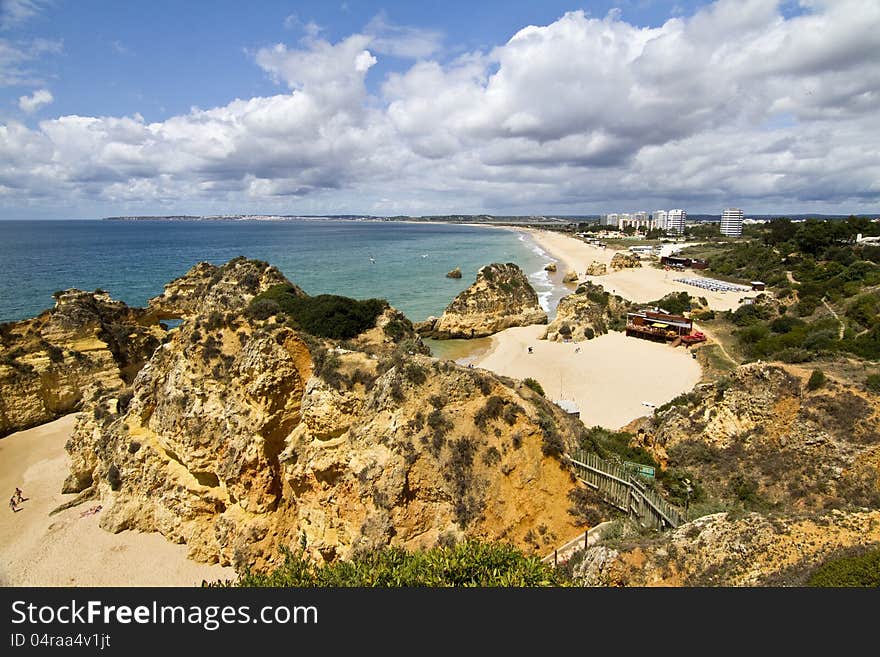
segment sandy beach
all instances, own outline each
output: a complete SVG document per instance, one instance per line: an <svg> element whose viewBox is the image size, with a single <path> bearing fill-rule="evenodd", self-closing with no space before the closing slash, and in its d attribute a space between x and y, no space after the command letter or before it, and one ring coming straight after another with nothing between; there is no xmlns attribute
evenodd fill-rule
<svg viewBox="0 0 880 657"><path fill-rule="evenodd" d="M50 516L51 510L76 496L60 494L62 483L67 474L68 459L64 446L74 426L75 415L69 415L56 421L0 439L0 491L4 494L0 525L0 586L198 586L202 580L235 579L235 572L230 568L202 564L186 559L186 546L169 543L162 535L127 531L112 535L98 526L100 513L84 513L100 505L99 501L90 501ZM25 498L20 511L13 514L7 503L16 486L22 489Z"/></svg>
<svg viewBox="0 0 880 657"><path fill-rule="evenodd" d="M653 409L642 402L657 406L694 387L701 377L701 368L687 350L648 341L625 337L623 333L610 333L591 340L578 343L559 343L540 340L545 326L530 326L508 329L493 336L493 349L477 361L476 366L504 375L520 379L531 377L541 383L547 397L553 400L566 399L578 404L581 419L587 427L597 425L616 429L636 418L651 413ZM534 353L527 353L530 345Z"/></svg>
<svg viewBox="0 0 880 657"><path fill-rule="evenodd" d="M690 270L682 272L657 269L645 262L641 268L623 270L600 276L585 276L586 268L595 261L608 265L616 251L610 248L604 249L587 244L578 239L555 232L521 228L515 229L527 232L540 246L565 264L566 268L576 271L582 281L586 280L603 285L606 290L638 303L642 303L656 300L671 292L685 291L695 297L704 297L712 309L721 311L738 309L742 297L755 295L754 293L715 292L675 281L676 278L696 278L703 277L698 272ZM668 251L680 248L686 245L670 245Z"/></svg>

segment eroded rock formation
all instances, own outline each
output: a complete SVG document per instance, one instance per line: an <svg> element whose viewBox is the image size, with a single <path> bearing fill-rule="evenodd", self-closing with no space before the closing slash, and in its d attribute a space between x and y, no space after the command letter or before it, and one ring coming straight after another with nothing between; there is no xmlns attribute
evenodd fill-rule
<svg viewBox="0 0 880 657"><path fill-rule="evenodd" d="M880 508L880 405L876 396L832 380L819 390L809 391L804 384L810 372L778 364L755 363L741 366L716 384L702 384L655 413L654 417L634 422L628 429L640 434L644 445L672 467L685 469L698 476L709 497L794 511L815 511L834 507L859 506Z"/></svg>
<svg viewBox="0 0 880 657"><path fill-rule="evenodd" d="M724 513L705 516L654 539L625 538L589 549L574 570L576 581L588 586L802 586L816 566L842 553L880 544L880 511L834 511L810 517L782 517L751 513L738 517Z"/></svg>
<svg viewBox="0 0 880 657"><path fill-rule="evenodd" d="M0 436L49 421L80 408L83 400L107 391L118 391L130 383L139 369L166 337L166 330L141 309L131 308L102 291L88 292L71 289L55 293L55 307L32 319L0 325Z"/></svg>
<svg viewBox="0 0 880 657"><path fill-rule="evenodd" d="M631 305L621 297L607 293L602 286L587 282L579 286L575 293L563 297L558 304L556 317L547 327L543 338L552 341L561 341L567 339L579 340L588 339L604 334L611 330L620 330L625 326L626 314Z"/></svg>
<svg viewBox="0 0 880 657"><path fill-rule="evenodd" d="M474 284L459 294L449 305L440 318L431 318L415 326L420 335L441 339L483 337L510 327L547 323L547 314L540 306L537 295L525 275L518 266L512 263L502 264L495 263L481 268Z"/></svg>
<svg viewBox="0 0 880 657"><path fill-rule="evenodd" d="M345 342L331 341L294 330L274 316L260 321L248 313L191 314L142 369L133 384L131 400L104 399L92 412L83 414L69 443L72 465L66 491L92 490L106 504L100 525L111 532L129 528L157 532L188 546L191 557L202 560L264 569L278 558L280 547L304 547L316 559L344 558L359 550L392 544L413 548L468 536L502 540L542 553L578 532L578 519L571 515L567 496L577 485L556 455L574 443L577 425L557 407L518 382L427 357L407 318L387 307L372 328Z"/></svg>
<svg viewBox="0 0 880 657"><path fill-rule="evenodd" d="M585 275L590 276L601 276L607 274L607 266L605 263L601 263L597 261L593 261L586 269Z"/></svg>
<svg viewBox="0 0 880 657"><path fill-rule="evenodd" d="M625 252L619 252L614 254L611 261L610 266L612 270L617 270L629 268L638 268L643 266L638 255Z"/></svg>

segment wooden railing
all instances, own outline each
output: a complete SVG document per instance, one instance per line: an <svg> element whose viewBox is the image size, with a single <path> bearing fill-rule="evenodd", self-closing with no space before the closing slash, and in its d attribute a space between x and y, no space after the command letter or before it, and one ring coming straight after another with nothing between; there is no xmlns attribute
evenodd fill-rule
<svg viewBox="0 0 880 657"><path fill-rule="evenodd" d="M640 476L631 474L624 466L607 461L592 453L579 451L571 455L567 455L567 459L574 469L577 476L588 486L599 493L606 502L623 511L638 521L642 526L658 529L674 528L685 522L683 515L677 508L665 500L647 486Z"/></svg>

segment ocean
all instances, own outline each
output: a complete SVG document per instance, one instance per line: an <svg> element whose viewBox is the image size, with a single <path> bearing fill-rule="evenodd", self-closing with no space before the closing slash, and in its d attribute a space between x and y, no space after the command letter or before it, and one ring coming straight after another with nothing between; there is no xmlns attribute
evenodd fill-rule
<svg viewBox="0 0 880 657"><path fill-rule="evenodd" d="M552 259L527 234L496 228L451 224L335 220L252 221L0 221L0 322L30 318L53 305L52 292L73 287L88 290L100 288L132 306L144 306L148 299L161 293L164 285L202 260L219 265L239 255L269 261L309 294L329 293L358 298L384 298L414 321L440 315L450 301L473 282L479 268L492 262L515 262L526 272L544 307L552 315L559 297L569 291L542 269ZM460 266L462 279L449 279L444 274Z"/></svg>

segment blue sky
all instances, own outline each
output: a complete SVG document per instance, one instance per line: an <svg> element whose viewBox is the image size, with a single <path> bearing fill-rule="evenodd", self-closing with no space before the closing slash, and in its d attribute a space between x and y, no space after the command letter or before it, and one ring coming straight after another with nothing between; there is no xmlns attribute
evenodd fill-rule
<svg viewBox="0 0 880 657"><path fill-rule="evenodd" d="M54 0L32 3L40 10L3 34L18 40L44 39L62 45L62 51L30 63L29 69L52 88L54 104L29 117L18 111L18 98L32 87L26 83L0 89L3 114L30 121L61 113L97 116L139 113L149 121L187 112L193 105L204 108L222 105L233 99L277 93L278 86L253 64L252 52L271 43L297 43L310 23L319 27L321 37L333 42L360 31L378 16L393 24L417 27L437 33L440 47L436 54L444 60L474 49L490 50L526 25L551 23L569 10L583 9L600 18L616 7L624 17L640 25L655 26L700 4L696 2L598 2L575 4L553 0L492 2L449 0L439 3L346 1L342 2L244 2L240 0L120 2ZM373 89L388 70L402 70L409 60L389 55L370 71L367 82Z"/></svg>
<svg viewBox="0 0 880 657"><path fill-rule="evenodd" d="M753 211L877 211L877 124L880 11L875 0L721 0L717 2L629 0L574 4L554 1L338 2L101 2L90 0L0 0L0 218L176 212L583 213L672 206L713 213L725 205L742 205Z"/></svg>

